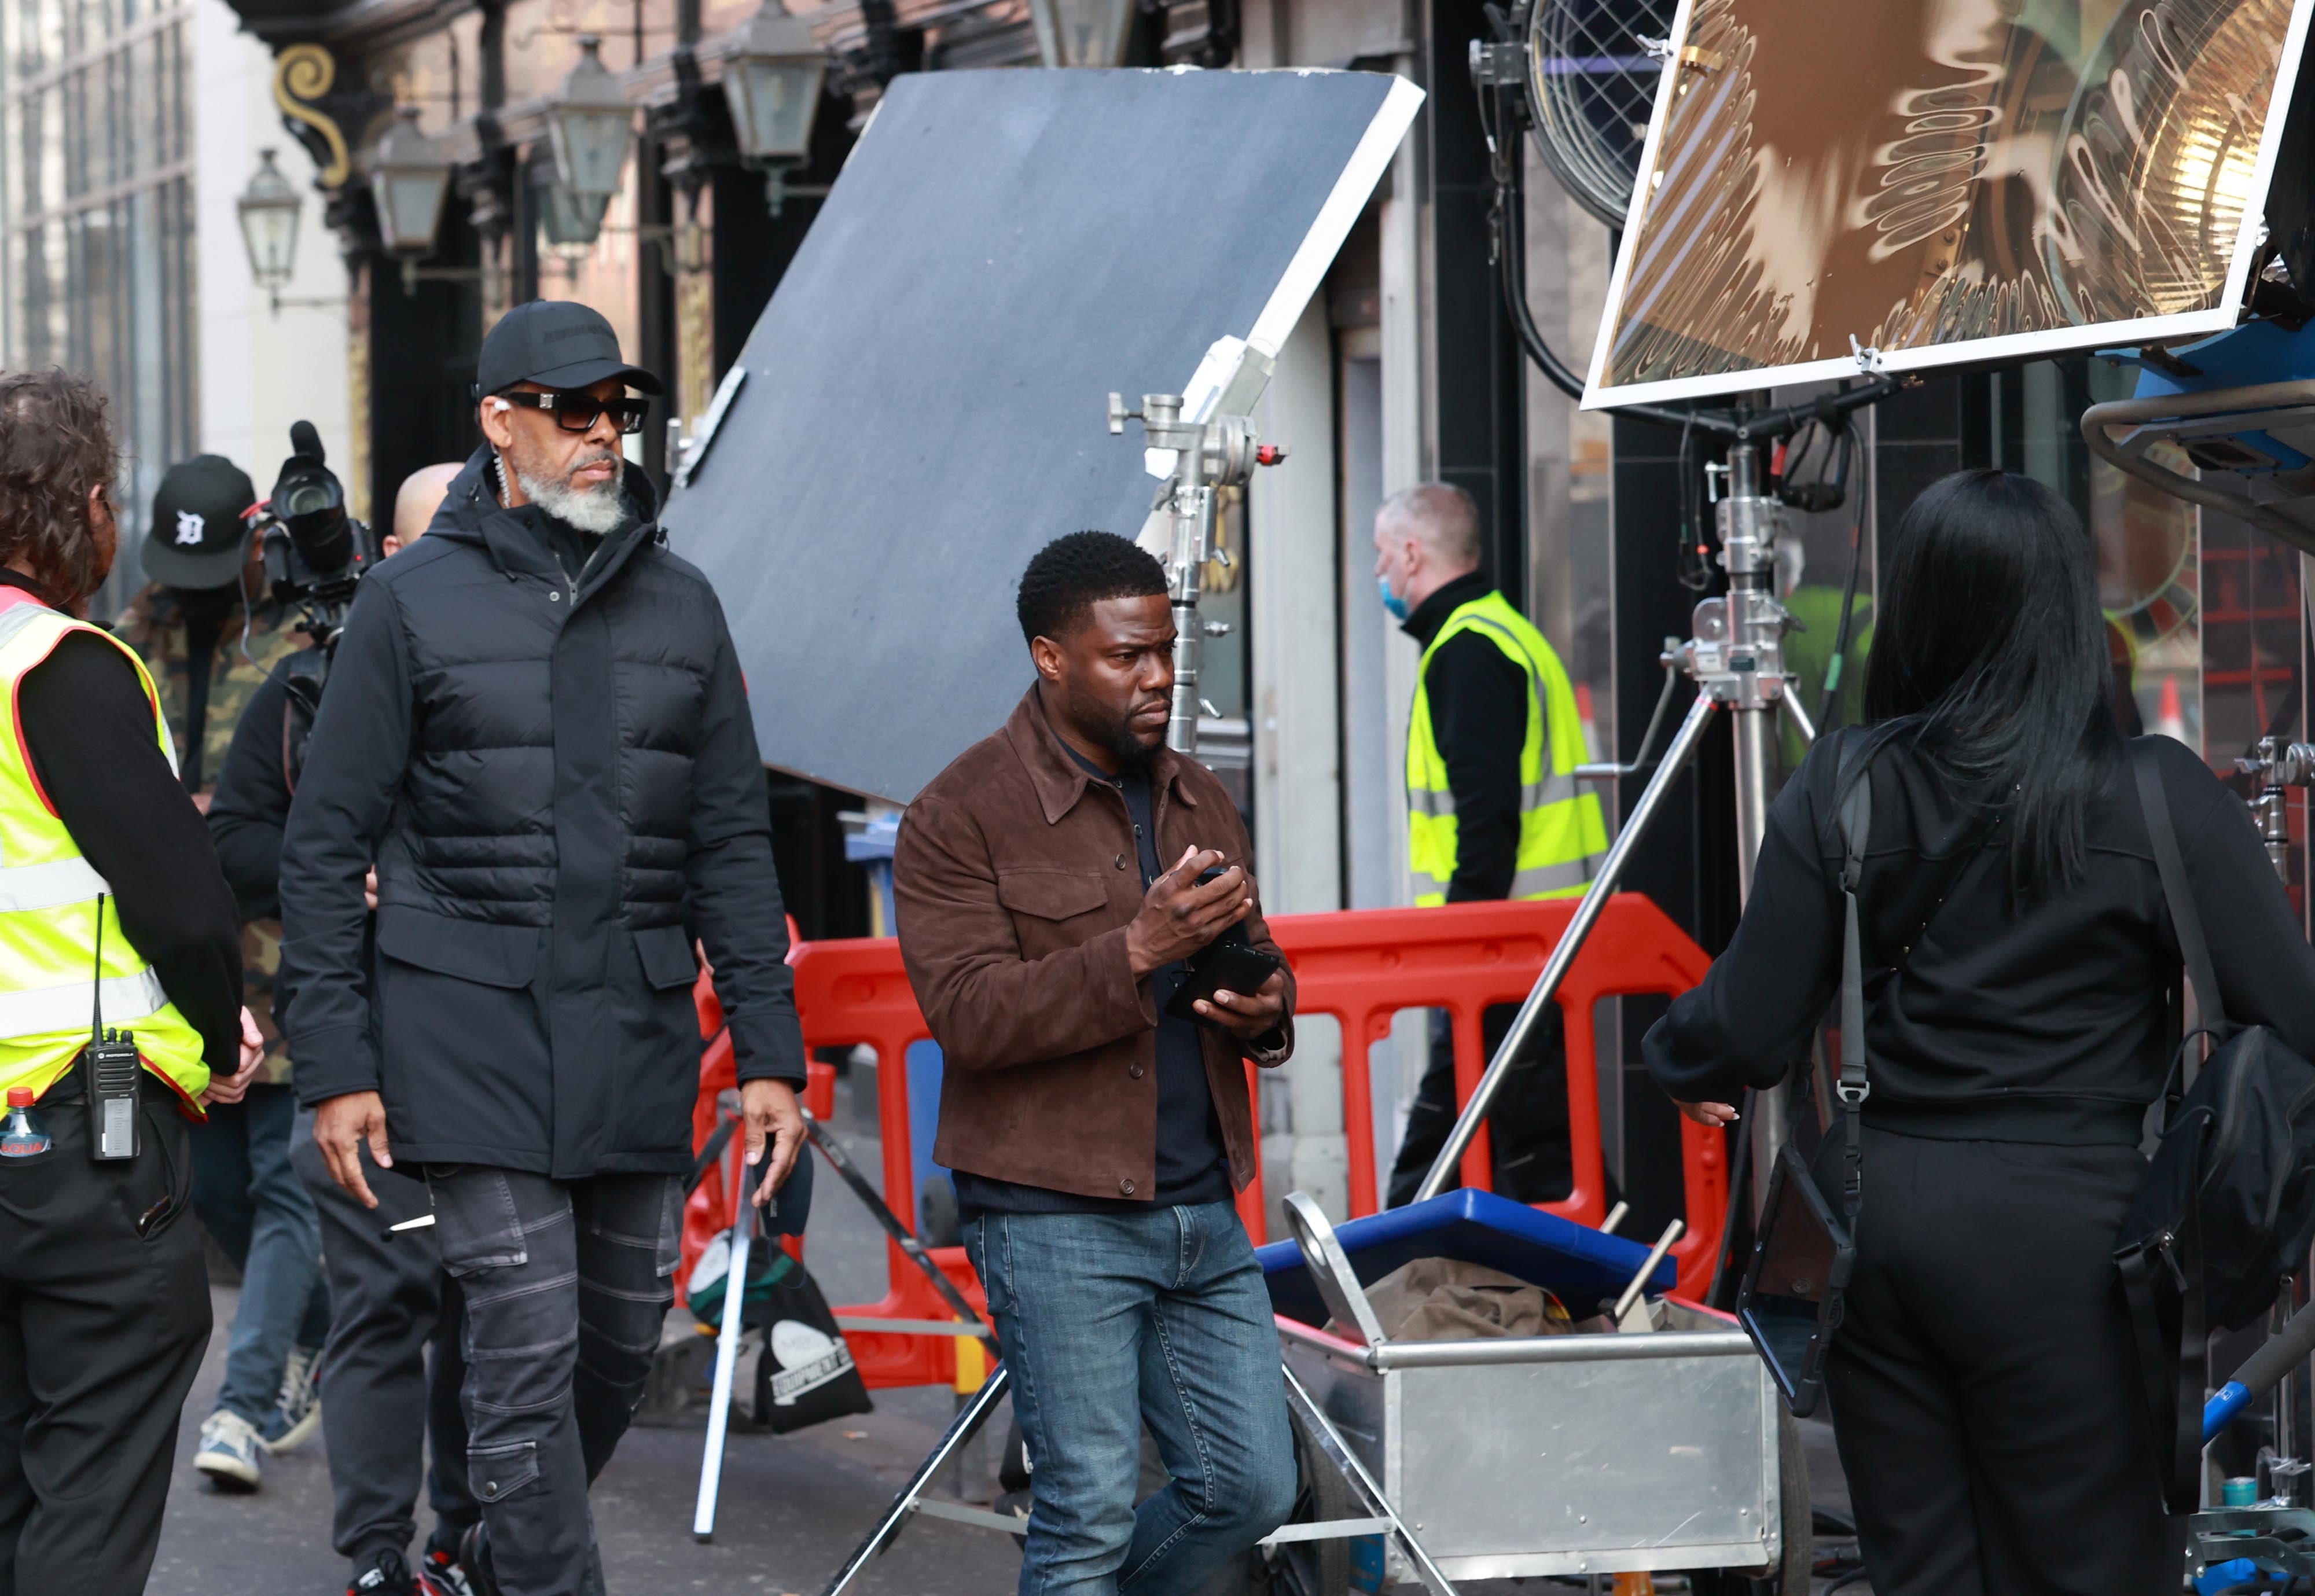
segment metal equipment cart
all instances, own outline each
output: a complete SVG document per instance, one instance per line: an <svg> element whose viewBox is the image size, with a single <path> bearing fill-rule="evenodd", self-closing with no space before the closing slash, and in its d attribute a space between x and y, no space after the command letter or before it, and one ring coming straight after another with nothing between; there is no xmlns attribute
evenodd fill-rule
<svg viewBox="0 0 2315 1596"><path fill-rule="evenodd" d="M1649 1331L1454 1341L1393 1341L1384 1336L1362 1287L1416 1256L1461 1257L1548 1288L1579 1313L1632 1287L1667 1293L1675 1271L1657 1252L1481 1191L1459 1191L1334 1228L1301 1193L1285 1203L1298 1238L1258 1250L1276 1310L1289 1404L1319 1521L1286 1524L1265 1543L1285 1549L1305 1596L1346 1596L1353 1547L1372 1575L1453 1596L1455 1579L1699 1569L1785 1575L1787 1592L1805 1592L1812 1539L1806 1494L1784 1489L1798 1443L1767 1372L1734 1322L1635 1290ZM927 1494L958 1450L997 1410L1008 1383L1000 1366L822 1593L839 1596L916 1513L1022 1534L1024 1521Z"/></svg>
<svg viewBox="0 0 2315 1596"><path fill-rule="evenodd" d="M1672 1269L1636 1246L1481 1191L1461 1191L1335 1228L1299 1193L1286 1205L1299 1241L1262 1248L1289 1373L1355 1456L1448 1580L1670 1570L1796 1571L1804 1592L1812 1543L1807 1501L1786 1502L1779 1465L1792 1441L1778 1395L1746 1337L1731 1321L1662 1299L1643 1312L1653 1331L1446 1341L1387 1340L1362 1288L1416 1256L1462 1257L1549 1288L1579 1314L1622 1290L1645 1268L1648 1290L1670 1290ZM1420 1573L1394 1544L1385 1565L1390 1580L1420 1579Z"/></svg>

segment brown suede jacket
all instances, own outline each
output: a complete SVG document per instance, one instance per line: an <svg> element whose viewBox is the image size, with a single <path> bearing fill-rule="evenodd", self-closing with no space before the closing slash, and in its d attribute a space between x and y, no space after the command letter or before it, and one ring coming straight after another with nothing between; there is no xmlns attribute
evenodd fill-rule
<svg viewBox="0 0 2315 1596"><path fill-rule="evenodd" d="M945 1059L935 1158L950 1168L1077 1194L1146 1199L1154 1189L1158 1110L1157 1011L1148 981L1131 973L1125 935L1144 899L1131 827L1122 797L1087 777L1051 728L1033 686L1000 731L963 752L909 805L900 829L893 875L901 953L918 1000ZM1220 850L1228 864L1246 864L1251 844L1234 805L1211 771L1166 750L1150 769L1158 857L1168 866L1192 846ZM1204 1064L1236 1189L1251 1181L1258 1162L1242 1055L1267 1067L1283 1062L1292 1051L1292 977L1288 971L1287 1015L1274 1049L1241 1046L1225 1032L1201 1026ZM1276 952L1257 904L1245 926L1255 945Z"/></svg>

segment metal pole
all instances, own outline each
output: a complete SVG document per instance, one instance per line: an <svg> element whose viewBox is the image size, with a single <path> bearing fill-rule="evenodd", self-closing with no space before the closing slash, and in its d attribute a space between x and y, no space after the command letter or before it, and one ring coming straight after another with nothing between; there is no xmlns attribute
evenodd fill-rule
<svg viewBox="0 0 2315 1596"><path fill-rule="evenodd" d="M895 1497L886 1513L823 1590L822 1596L839 1596L875 1557L883 1551L916 1510L919 1499L967 1441L982 1428L1009 1390L1009 1371L1000 1363L964 1408L957 1413L950 1426L909 1481Z"/></svg>
<svg viewBox="0 0 2315 1596"><path fill-rule="evenodd" d="M1711 697L1700 694L1691 706L1539 975L1415 1194L1416 1201L1434 1196L1445 1186L1486 1115L1503 1079L1575 959L1641 838L1656 817L1666 794L1692 756L1716 708Z"/></svg>
<svg viewBox="0 0 2315 1596"><path fill-rule="evenodd" d="M1783 517L1782 503L1761 491L1758 450L1741 439L1729 448L1726 465L1729 494L1716 506L1716 523L1730 587L1726 600L1726 703L1734 717L1734 796L1740 904L1749 900L1777 764L1776 717L1784 689L1780 641L1788 619L1775 592L1775 551ZM1755 1092L1749 1118L1755 1213L1788 1135L1789 1085L1782 1081Z"/></svg>

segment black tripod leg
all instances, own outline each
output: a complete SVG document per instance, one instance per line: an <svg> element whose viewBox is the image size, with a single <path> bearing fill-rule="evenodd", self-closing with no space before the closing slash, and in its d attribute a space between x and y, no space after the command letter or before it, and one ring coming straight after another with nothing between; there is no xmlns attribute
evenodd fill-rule
<svg viewBox="0 0 2315 1596"><path fill-rule="evenodd" d="M951 1425L872 1531L847 1559L823 1592L822 1596L839 1596L877 1556L888 1547L915 1511L917 1503L961 1450L985 1424L1009 1389L1009 1373L1001 1364L993 1370L979 1392L957 1414Z"/></svg>

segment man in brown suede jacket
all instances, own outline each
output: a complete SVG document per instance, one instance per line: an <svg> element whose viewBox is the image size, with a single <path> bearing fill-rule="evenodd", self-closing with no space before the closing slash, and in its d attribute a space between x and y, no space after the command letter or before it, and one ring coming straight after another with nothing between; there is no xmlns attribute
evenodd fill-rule
<svg viewBox="0 0 2315 1596"><path fill-rule="evenodd" d="M1049 544L1024 572L1017 607L1038 678L1001 731L962 753L909 807L900 832L894 875L901 952L945 1067L936 1157L953 1171L968 1248L989 1294L1033 1468L1022 1592L1187 1592L1285 1520L1296 1478L1269 1299L1231 1197L1253 1178L1257 1156L1244 1060L1276 1066L1291 1051L1292 980L1282 966L1255 992L1218 991L1192 1021L1166 1014L1187 956L1241 921L1255 947L1277 953L1258 911L1243 821L1209 770L1165 749L1175 635L1162 568L1127 539L1084 531ZM1155 1435L1170 1483L1134 1510L1142 1423Z"/></svg>

